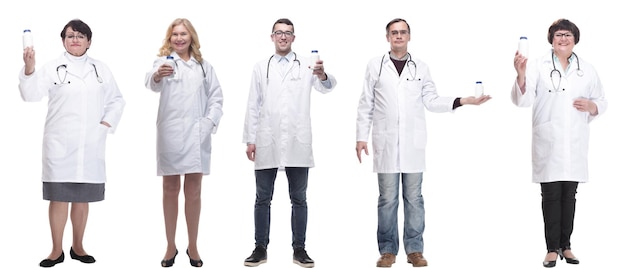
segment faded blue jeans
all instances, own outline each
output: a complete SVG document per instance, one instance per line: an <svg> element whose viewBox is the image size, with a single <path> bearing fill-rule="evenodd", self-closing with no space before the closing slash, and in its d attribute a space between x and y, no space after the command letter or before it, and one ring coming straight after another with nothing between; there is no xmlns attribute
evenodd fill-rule
<svg viewBox="0 0 626 268"><path fill-rule="evenodd" d="M378 173L379 194L378 205L378 224L377 237L379 250L380 254L389 253L397 255L399 250L398 219L399 194L400 180L401 178L404 215L404 219L403 240L405 252L408 254L415 252L423 252L423 234L425 226L425 214L423 197L421 192L422 178L422 173Z"/></svg>
<svg viewBox="0 0 626 268"><path fill-rule="evenodd" d="M300 247L304 248L306 235L308 207L307 206L306 195L309 167L286 167L285 171L288 181L289 194L292 206L291 220L292 236L292 246L294 249ZM256 182L256 197L254 210L255 232L255 245L267 248L269 242L270 220L270 206L274 190L274 185L278 169L273 167L273 169L255 170Z"/></svg>

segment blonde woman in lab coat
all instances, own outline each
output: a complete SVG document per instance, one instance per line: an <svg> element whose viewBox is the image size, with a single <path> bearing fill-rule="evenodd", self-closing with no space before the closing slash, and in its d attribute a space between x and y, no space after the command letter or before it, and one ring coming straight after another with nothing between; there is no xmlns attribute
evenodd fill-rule
<svg viewBox="0 0 626 268"><path fill-rule="evenodd" d="M24 49L23 57L25 64L19 75L19 87L23 101L34 102L48 98L48 111L44 130L42 166L43 198L50 201L49 208L49 220L52 237L52 250L48 257L39 263L43 267L51 267L64 261L65 257L62 244L64 230L69 213L73 229L73 241L70 250L71 258L84 263L92 263L96 261L94 257L87 254L83 246L83 239L89 211L89 203L104 200L106 176L105 167L105 146L107 134L115 132L126 104L109 68L102 62L89 57L86 53L91 45L92 32L89 26L80 20L72 20L65 25L60 35L62 43L66 50L60 57L35 70L35 51L32 46Z"/></svg>
<svg viewBox="0 0 626 268"><path fill-rule="evenodd" d="M169 267L173 265L178 252L175 242L175 236L178 212L178 197L181 186L180 176L184 174L185 215L187 223L188 243L186 252L192 266L200 268L203 264L197 246L197 242L201 205L201 184L203 176L210 174L211 148L211 135L215 134L221 118L223 98L221 87L214 69L202 56L197 32L189 20L182 18L177 18L167 28L163 44L151 70L145 76L145 87L160 94L160 101L157 118L157 176L163 176L163 206L167 247L165 255L161 263L161 267ZM165 64L166 56L173 56L175 63L174 67Z"/></svg>
<svg viewBox="0 0 626 268"><path fill-rule="evenodd" d="M569 20L559 19L549 27L547 39L553 48L545 55L531 62L517 51L514 60L514 66L517 73L517 78L512 88L511 95L514 104L521 107L533 106L532 133L532 181L540 184L541 188L544 228L547 251L543 264L546 267L555 267L558 256L571 264L579 264L578 260L571 251L570 238L573 231L577 185L588 181L587 158L590 132L589 123L605 112L607 107L602 85L594 67L580 58L572 51L580 38L580 32L577 26Z"/></svg>

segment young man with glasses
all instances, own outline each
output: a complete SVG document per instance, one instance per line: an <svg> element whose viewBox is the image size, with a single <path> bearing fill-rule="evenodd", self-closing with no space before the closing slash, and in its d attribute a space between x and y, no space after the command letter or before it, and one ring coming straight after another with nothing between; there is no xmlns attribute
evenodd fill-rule
<svg viewBox="0 0 626 268"><path fill-rule="evenodd" d="M292 207L291 220L292 234L293 262L303 267L313 267L314 263L305 250L305 242L307 222L307 207L306 196L309 168L314 167L311 138L310 96L312 88L324 94L332 91L337 82L333 76L326 73L322 60L318 60L312 67L308 66L309 59L300 56L291 50L291 46L295 39L293 22L283 18L274 23L270 37L275 46L275 53L269 59L258 62L253 69L244 126L243 142L247 144L246 154L249 160L255 162L256 196L254 211L255 233L255 250L244 262L245 266L257 266L267 261L267 247L269 243L270 217L270 205L274 189L274 184L278 171L284 171L287 178Z"/></svg>

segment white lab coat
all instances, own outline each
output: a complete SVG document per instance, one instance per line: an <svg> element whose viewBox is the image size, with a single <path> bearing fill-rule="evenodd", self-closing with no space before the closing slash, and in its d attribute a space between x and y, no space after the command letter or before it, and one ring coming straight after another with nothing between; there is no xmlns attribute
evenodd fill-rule
<svg viewBox="0 0 626 268"><path fill-rule="evenodd" d="M551 51L544 56L533 61L529 60L527 64L526 77L526 90L523 96L516 80L512 88L511 97L514 104L521 107L528 107L533 106L532 127L532 181L537 183L559 181L569 181L588 182L588 165L587 160L590 128L589 123L599 115L606 111L607 106L602 85L596 71L592 65L580 59L580 68L584 73L582 77L577 75L577 65L576 56L571 58L568 70L564 71L559 62L555 59L555 65L562 75L560 87L558 87L558 74L553 72L554 86L559 88L555 92L551 81L550 74L553 68ZM580 97L590 99L597 105L598 115L592 116L587 112L580 112L573 107L573 101Z"/></svg>
<svg viewBox="0 0 626 268"><path fill-rule="evenodd" d="M408 61L400 75L398 73L388 54L372 58L367 65L363 87L357 111L356 134L357 141L367 142L371 129L372 137L373 159L373 172L380 173L417 173L425 171L425 151L427 137L425 115L425 108L432 112L452 112L455 98L439 96L427 65L419 59L413 59L415 65Z"/></svg>
<svg viewBox="0 0 626 268"><path fill-rule="evenodd" d="M157 118L157 176L174 175L194 173L210 174L211 148L211 134L215 134L223 113L222 109L223 99L222 90L214 69L205 59L201 64L193 56L187 63L175 53L171 53L176 63L174 79L164 78L158 83L153 82L152 76L165 61L165 57L160 57L155 60L152 69L145 75L145 86L152 91L160 93L160 100Z"/></svg>
<svg viewBox="0 0 626 268"><path fill-rule="evenodd" d="M297 167L314 167L314 161L312 149L312 136L310 110L310 96L312 88L322 93L327 93L333 90L337 83L335 78L327 73L327 80L330 84L330 88L326 88L317 76L312 74L312 70L308 68L309 58L297 56L298 61L294 61L295 55L293 52L288 54L289 61L283 75L278 61L280 56L274 55L271 59L260 61L254 66L251 81L243 132L243 142L249 144L256 144L255 170L272 168Z"/></svg>
<svg viewBox="0 0 626 268"><path fill-rule="evenodd" d="M120 120L125 104L123 97L110 70L104 63L84 55L80 57L75 57L65 52L61 57L46 64L40 69L26 77L23 67L19 74L19 87L23 101L35 102L48 97L48 110L44 130L42 164L42 181L47 182L91 183L106 183L105 160L105 146L107 132L113 133L116 129ZM101 120L110 123L111 128L101 125ZM102 83L98 83L98 76L102 79Z"/></svg>

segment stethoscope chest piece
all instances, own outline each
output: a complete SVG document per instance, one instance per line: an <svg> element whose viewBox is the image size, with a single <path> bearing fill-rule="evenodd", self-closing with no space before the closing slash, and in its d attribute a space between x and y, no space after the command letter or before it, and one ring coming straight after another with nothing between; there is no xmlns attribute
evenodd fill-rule
<svg viewBox="0 0 626 268"><path fill-rule="evenodd" d="M584 75L584 72L580 69L577 70L577 74L580 78L581 77Z"/></svg>

